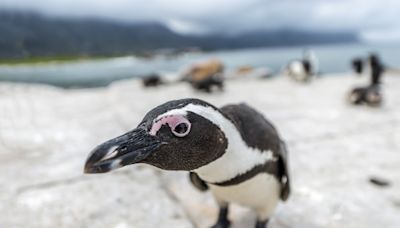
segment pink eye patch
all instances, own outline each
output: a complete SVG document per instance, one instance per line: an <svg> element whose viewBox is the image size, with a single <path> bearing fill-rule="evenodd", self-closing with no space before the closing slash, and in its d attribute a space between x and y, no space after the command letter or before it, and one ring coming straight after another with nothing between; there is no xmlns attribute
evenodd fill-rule
<svg viewBox="0 0 400 228"><path fill-rule="evenodd" d="M155 136L160 129L163 125L168 124L168 125L173 133L178 136L185 136L188 132L189 134L191 124L190 123L184 116L180 115L170 115L172 116L167 116L163 117L155 122L154 122L150 131L150 135L151 135ZM184 124L188 127L187 128L186 134L175 134L174 130L179 124Z"/></svg>

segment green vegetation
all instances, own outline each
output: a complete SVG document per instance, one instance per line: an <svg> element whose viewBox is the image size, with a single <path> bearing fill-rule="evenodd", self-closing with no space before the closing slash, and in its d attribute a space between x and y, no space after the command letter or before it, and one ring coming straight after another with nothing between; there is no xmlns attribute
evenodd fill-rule
<svg viewBox="0 0 400 228"><path fill-rule="evenodd" d="M5 59L1 59L0 57L0 65L9 65L28 64L43 64L53 62L72 62L86 60L94 60L105 59L110 58L115 56L44 56L42 57L33 57L23 58Z"/></svg>

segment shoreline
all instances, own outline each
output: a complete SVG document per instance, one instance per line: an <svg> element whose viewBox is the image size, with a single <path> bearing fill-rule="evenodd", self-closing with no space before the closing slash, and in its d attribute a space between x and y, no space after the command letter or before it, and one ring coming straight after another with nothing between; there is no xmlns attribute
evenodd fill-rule
<svg viewBox="0 0 400 228"><path fill-rule="evenodd" d="M141 84L141 80L147 77L135 76L127 76L122 78L113 80L98 80L95 82L91 80L86 81L82 82L78 85L73 82L55 81L50 83L44 82L38 78L29 82L25 81L15 80L6 80L0 79L0 84L10 84L40 86L47 86L61 89L70 90L93 89L106 88L111 86L116 83L122 83L128 81L137 81ZM352 77L363 78L367 83L368 75L355 76L350 72L335 72L333 73L325 73L316 76L316 77L313 81L326 78L335 77ZM176 79L180 76L177 72L164 74L159 76L167 82L163 86L167 86L171 84L179 83L183 83ZM263 79L255 76L243 76L244 79L257 80L266 80L266 81L277 78L286 78L289 76L279 73ZM400 76L400 70L396 69L390 69L390 73L385 73L385 76L394 77ZM237 80L238 78L227 77L225 80L228 82L233 80ZM254 68L254 71L260 70L264 70L264 68Z"/></svg>
<svg viewBox="0 0 400 228"><path fill-rule="evenodd" d="M63 87L83 87L104 86L115 80L123 78L130 78L155 74L175 73L181 71L184 67L188 67L195 63L204 61L209 59L216 58L223 62L227 72L236 70L246 66L250 66L256 69L263 68L267 69L273 74L279 74L284 66L291 60L301 58L304 48L298 47L289 47L282 49L273 49L269 48L261 49L244 49L232 51L222 51L202 53L191 53L182 55L175 58L161 57L157 57L151 60L133 57L124 57L101 59L95 61L87 60L75 62L26 65L16 65L12 66L0 65L0 80L45 82ZM399 46L381 45L375 45L351 44L346 46L342 45L310 46L308 49L313 51L319 60L319 68L322 73L330 75L333 73L345 73L351 70L351 58L358 57L366 57L369 52L374 51L379 53L383 62L392 67L400 66L399 59L395 53Z"/></svg>

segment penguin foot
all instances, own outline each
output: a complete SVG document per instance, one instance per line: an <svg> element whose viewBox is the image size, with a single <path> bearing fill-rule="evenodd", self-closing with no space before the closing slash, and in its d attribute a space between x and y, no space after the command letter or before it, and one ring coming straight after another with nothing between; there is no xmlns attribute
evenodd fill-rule
<svg viewBox="0 0 400 228"><path fill-rule="evenodd" d="M210 228L229 228L230 226L230 222L228 218L228 206L222 206L224 207L220 207L219 212L217 223Z"/></svg>
<svg viewBox="0 0 400 228"><path fill-rule="evenodd" d="M212 228L229 228L231 224L229 220L221 220L223 221L218 221L216 224L211 227Z"/></svg>
<svg viewBox="0 0 400 228"><path fill-rule="evenodd" d="M265 221L257 221L255 228L267 228L268 224L268 220L263 220Z"/></svg>

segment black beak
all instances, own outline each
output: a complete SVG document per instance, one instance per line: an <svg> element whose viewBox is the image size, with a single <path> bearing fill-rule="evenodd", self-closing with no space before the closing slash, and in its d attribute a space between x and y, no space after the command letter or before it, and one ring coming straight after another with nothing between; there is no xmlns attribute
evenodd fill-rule
<svg viewBox="0 0 400 228"><path fill-rule="evenodd" d="M104 173L128 165L141 162L151 154L155 150L160 147L162 143L154 136L150 135L145 129L137 128L125 134L110 140L96 147L90 154L85 164L84 173Z"/></svg>

